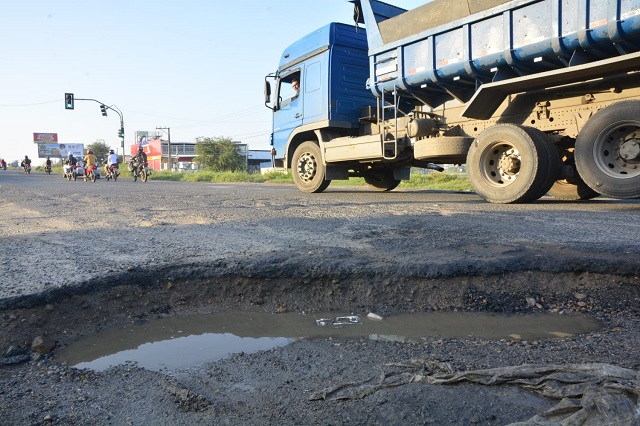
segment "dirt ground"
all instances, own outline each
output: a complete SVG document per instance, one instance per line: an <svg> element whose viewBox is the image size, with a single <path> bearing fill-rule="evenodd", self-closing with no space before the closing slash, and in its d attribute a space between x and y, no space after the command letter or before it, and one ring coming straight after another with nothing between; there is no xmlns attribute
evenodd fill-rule
<svg viewBox="0 0 640 426"><path fill-rule="evenodd" d="M493 207L455 195L446 209L424 194L392 195L378 206L379 194L353 192L312 199L278 186L268 195L254 186L218 188L195 184L185 188L151 181L144 187L122 182L123 193L97 182L95 186L53 182L26 187L2 181L2 276L15 278L2 284L0 319L0 424L104 425L283 424L435 424L478 425L543 424L538 417L560 401L511 383L489 386L462 380L452 384L435 384L414 379L440 373L443 365L455 372L525 365L584 365L596 362L640 372L640 283L637 258L638 232L625 241L602 232L592 237L562 225L572 242L544 224L573 215L590 218L593 229L606 230L637 215L639 204L606 204L602 213L585 212L580 207L561 212L547 206L533 206L528 221L535 224L494 240L495 244L480 244L500 217L521 213L520 207ZM276 312L374 312L386 316L407 311L461 310L517 314L543 312L555 315L575 314L599 319L602 329L583 335L547 340L485 340L477 338L425 338L418 344L367 339L310 339L255 354L238 354L223 360L181 370L156 372L125 364L102 372L75 369L56 362L56 351L95 331L156 318L228 311ZM80 197L88 190L103 191L102 200L120 200L111 215L103 215L87 228L82 218L63 218L64 205L55 194L72 189ZM85 240L99 239L101 243L87 250L66 242L79 230ZM451 239L417 238L429 227L457 235ZM30 206L17 197L25 192L45 202L43 207ZM90 272L77 279L62 279L88 265ZM298 210L308 211L309 204L318 207L300 221ZM637 416L615 424L640 424ZM340 393L353 388L361 391L357 397ZM397 381L410 370L413 380ZM252 229L250 246L246 245L247 230ZM146 195L132 208L141 190ZM235 246L244 234L244 249ZM468 213L485 209L487 216ZM40 336L42 347L31 347ZM16 277L15 270L31 271Z"/></svg>

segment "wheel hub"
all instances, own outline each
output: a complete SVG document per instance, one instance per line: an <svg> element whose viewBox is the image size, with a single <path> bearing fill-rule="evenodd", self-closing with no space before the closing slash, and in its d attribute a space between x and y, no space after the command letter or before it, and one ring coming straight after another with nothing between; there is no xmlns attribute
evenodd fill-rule
<svg viewBox="0 0 640 426"><path fill-rule="evenodd" d="M521 156L518 150L512 145L503 141L498 141L490 146L483 152L481 163L483 165L481 172L484 178L488 182L493 186L502 187L507 186L516 181L521 169Z"/></svg>
<svg viewBox="0 0 640 426"><path fill-rule="evenodd" d="M498 164L498 168L502 171L502 174L513 175L517 174L519 172L521 163L520 159L516 155L515 150L510 150L506 151L500 159Z"/></svg>
<svg viewBox="0 0 640 426"><path fill-rule="evenodd" d="M298 164L298 173L301 179L305 181L311 181L314 177L317 171L317 166L316 161L314 156L309 153L306 153L300 157Z"/></svg>
<svg viewBox="0 0 640 426"><path fill-rule="evenodd" d="M628 137L623 139L620 145L619 150L619 155L622 160L628 163L636 163L640 161L640 141L637 133L631 133Z"/></svg>
<svg viewBox="0 0 640 426"><path fill-rule="evenodd" d="M618 178L622 177L629 178L640 175L640 127L636 122L630 123L625 121L615 123L604 129L602 133L597 137L593 146L593 156L595 164L600 170L604 174L613 178Z"/></svg>

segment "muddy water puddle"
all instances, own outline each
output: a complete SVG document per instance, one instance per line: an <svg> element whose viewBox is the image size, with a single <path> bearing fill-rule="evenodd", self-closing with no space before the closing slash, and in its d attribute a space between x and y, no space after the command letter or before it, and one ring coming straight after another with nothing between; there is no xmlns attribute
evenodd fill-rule
<svg viewBox="0 0 640 426"><path fill-rule="evenodd" d="M380 319L366 314L361 315L328 313L322 314L280 314L233 312L159 319L101 332L78 341L58 351L56 358L59 362L77 367L101 371L116 365L130 363L152 370L184 368L222 359L236 353L251 353L287 345L299 339L338 337L367 337L373 340L408 341L418 342L427 337L464 337L471 336L491 340L508 339L537 340L569 337L597 330L601 326L596 320L580 316L562 315L514 315L462 312L437 312L401 314Z"/></svg>

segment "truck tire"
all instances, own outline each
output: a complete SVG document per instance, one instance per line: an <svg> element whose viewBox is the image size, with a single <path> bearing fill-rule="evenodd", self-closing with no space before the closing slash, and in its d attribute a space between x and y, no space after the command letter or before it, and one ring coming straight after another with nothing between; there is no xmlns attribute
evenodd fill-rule
<svg viewBox="0 0 640 426"><path fill-rule="evenodd" d="M364 176L365 182L369 185L372 190L379 191L390 191L396 188L401 182L401 180L395 179L394 176L393 169L382 169L380 170L373 173L375 174Z"/></svg>
<svg viewBox="0 0 640 426"><path fill-rule="evenodd" d="M476 191L481 197L490 202L503 204L512 203L523 203L533 201L545 194L551 187L557 178L560 168L560 157L555 154L551 155L551 148L542 133L534 129L526 128L510 124L503 124L494 126L482 132L474 141L467 156L467 170L470 182Z"/></svg>
<svg viewBox="0 0 640 426"><path fill-rule="evenodd" d="M572 172L570 176L566 178L557 180L549 191L549 195L559 200L576 201L591 199L601 195L589 187L580 176L575 167L574 150L569 149L569 147L556 146L563 166L571 168Z"/></svg>
<svg viewBox="0 0 640 426"><path fill-rule="evenodd" d="M414 155L416 159L420 160L433 162L441 164L463 164L469 151L470 147L473 142L474 138L470 137L454 136L442 136L419 140L415 142L414 151Z"/></svg>
<svg viewBox="0 0 640 426"><path fill-rule="evenodd" d="M324 191L330 184L331 180L325 180L326 170L325 165L323 164L321 152L319 147L315 142L309 141L305 141L294 151L292 162L292 174L293 180L296 185L301 191L309 193L318 193Z"/></svg>
<svg viewBox="0 0 640 426"><path fill-rule="evenodd" d="M522 127L532 139L536 139L540 146L546 150L547 162L547 168L543 176L544 178L538 184L538 194L533 195L535 200L543 196L549 192L557 180L560 174L562 166L562 161L558 151L555 147L552 141L550 141L546 134L536 128L528 127Z"/></svg>
<svg viewBox="0 0 640 426"><path fill-rule="evenodd" d="M597 191L593 191L579 176L570 180L565 179L561 180L557 180L549 191L549 195L559 200L574 201L583 201L592 199L600 195Z"/></svg>
<svg viewBox="0 0 640 426"><path fill-rule="evenodd" d="M592 189L603 195L615 198L640 198L640 101L623 101L609 106L599 111L589 119L578 135L575 148L575 163L579 174L587 185Z"/></svg>

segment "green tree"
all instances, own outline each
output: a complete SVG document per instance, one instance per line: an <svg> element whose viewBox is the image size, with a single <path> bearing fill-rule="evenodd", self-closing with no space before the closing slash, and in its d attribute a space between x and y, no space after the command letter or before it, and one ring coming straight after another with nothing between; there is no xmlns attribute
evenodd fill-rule
<svg viewBox="0 0 640 426"><path fill-rule="evenodd" d="M91 149L96 156L99 160L100 161L105 158L106 158L111 148L103 141L105 140L96 140L94 143L87 145L87 149Z"/></svg>
<svg viewBox="0 0 640 426"><path fill-rule="evenodd" d="M198 162L206 167L216 171L238 171L245 170L246 160L244 156L239 153L238 145L229 138L220 137L212 138L207 137L196 139L195 151L198 156Z"/></svg>

